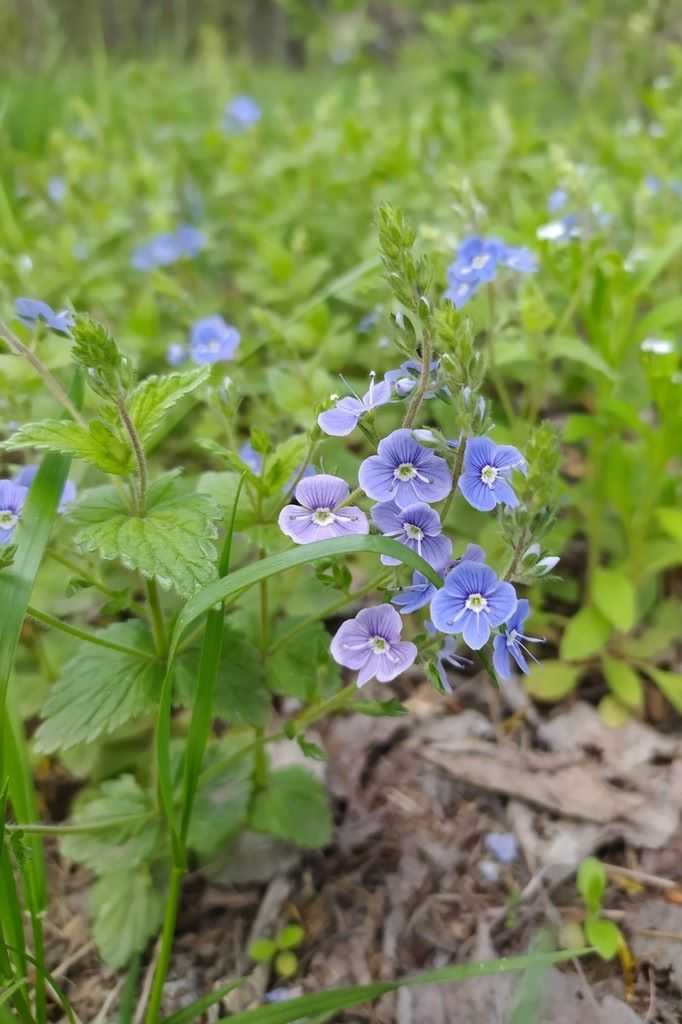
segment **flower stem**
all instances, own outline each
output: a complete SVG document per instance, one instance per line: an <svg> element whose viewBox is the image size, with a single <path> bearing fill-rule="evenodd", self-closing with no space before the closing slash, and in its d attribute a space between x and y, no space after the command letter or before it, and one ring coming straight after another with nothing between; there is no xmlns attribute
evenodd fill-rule
<svg viewBox="0 0 682 1024"><path fill-rule="evenodd" d="M117 408L123 424L128 434L137 464L139 485L139 493L137 497L137 512L141 517L144 513L144 503L146 494L148 478L146 459L142 443L122 398L117 403Z"/></svg>
<svg viewBox="0 0 682 1024"><path fill-rule="evenodd" d="M423 333L421 344L421 367L420 378L405 415L402 428L412 428L427 391L431 372L432 352L432 343L430 334L428 330Z"/></svg>
<svg viewBox="0 0 682 1024"><path fill-rule="evenodd" d="M441 521L444 525L456 492L458 480L461 473L463 462L466 443L466 438L461 436L459 442L457 453L453 467L452 478L452 486L450 491L441 510Z"/></svg>
<svg viewBox="0 0 682 1024"><path fill-rule="evenodd" d="M84 427L86 426L86 422L59 382L30 348L23 343L7 326L4 322L0 321L0 336L15 353L28 361L42 378L46 386L50 391L55 399L63 406L75 422Z"/></svg>
<svg viewBox="0 0 682 1024"><path fill-rule="evenodd" d="M145 1024L156 1024L159 1020L164 986L170 961L174 937L184 870L183 866L175 865L172 869L165 910L159 954L154 975L154 979L145 1018Z"/></svg>
<svg viewBox="0 0 682 1024"><path fill-rule="evenodd" d="M27 615L33 620L51 628L57 629L82 641L134 657L150 660L157 660L154 654L112 641L74 626L34 607L29 605L27 609Z"/></svg>
<svg viewBox="0 0 682 1024"><path fill-rule="evenodd" d="M157 580L154 578L146 580L146 587L155 645L158 655L164 655L167 649L167 637Z"/></svg>

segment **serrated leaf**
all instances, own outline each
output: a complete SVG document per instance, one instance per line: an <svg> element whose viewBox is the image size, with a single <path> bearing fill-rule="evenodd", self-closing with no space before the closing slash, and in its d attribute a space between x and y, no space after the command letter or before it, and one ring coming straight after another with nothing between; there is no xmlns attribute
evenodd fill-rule
<svg viewBox="0 0 682 1024"><path fill-rule="evenodd" d="M636 594L634 586L625 573L615 568L600 568L595 570L592 580L592 597L597 608L606 619L619 631L626 633L632 629L636 621Z"/></svg>
<svg viewBox="0 0 682 1024"><path fill-rule="evenodd" d="M682 674L652 667L647 665L643 668L678 712L682 712Z"/></svg>
<svg viewBox="0 0 682 1024"><path fill-rule="evenodd" d="M154 803L131 774L127 774L105 781L98 787L80 794L72 811L70 824L78 826L98 826L96 831L76 833L63 837L60 844L61 852L68 859L85 865L98 873L134 867L150 859L159 845L162 837L159 818ZM137 821L121 821L104 830L100 826L114 819L137 817Z"/></svg>
<svg viewBox="0 0 682 1024"><path fill-rule="evenodd" d="M591 917L586 920L584 927L585 935L588 941L602 958L606 960L612 959L615 955L621 942L621 934L616 924L610 920L598 917Z"/></svg>
<svg viewBox="0 0 682 1024"><path fill-rule="evenodd" d="M82 459L113 475L126 475L131 469L131 452L129 446L120 437L113 426L101 420L93 420L87 428L66 420L46 420L24 425L1 445L7 450L16 450L28 447Z"/></svg>
<svg viewBox="0 0 682 1024"><path fill-rule="evenodd" d="M533 665L525 680L525 686L528 693L536 699L550 701L558 700L570 693L576 686L579 675L579 669L575 666L567 664L557 660L546 660Z"/></svg>
<svg viewBox="0 0 682 1024"><path fill-rule="evenodd" d="M614 695L627 707L640 712L644 705L644 691L642 681L637 672L626 662L605 655L602 662L604 674L609 687Z"/></svg>
<svg viewBox="0 0 682 1024"><path fill-rule="evenodd" d="M267 787L255 794L251 808L249 823L254 830L267 833L289 841L303 848L317 848L325 846L331 839L332 823L326 790L319 780L300 766L291 766L272 773L269 777Z"/></svg>
<svg viewBox="0 0 682 1024"><path fill-rule="evenodd" d="M35 749L45 753L67 749L81 742L91 742L102 734L109 734L129 720L154 711L163 677L163 666L159 662L100 647L82 645L76 656L67 663L52 689L42 710L43 721L34 738ZM112 625L100 631L98 635L136 649L153 653L153 643L147 627L138 620Z"/></svg>
<svg viewBox="0 0 682 1024"><path fill-rule="evenodd" d="M223 740L208 747L202 766L204 772L214 769L223 761L228 762L226 768L216 774L212 773L199 784L195 798L188 834L188 846L204 858L211 858L246 823L252 791L253 752L245 749L240 757L240 748L248 745L248 737L230 735Z"/></svg>
<svg viewBox="0 0 682 1024"><path fill-rule="evenodd" d="M239 487L240 473L228 471L222 472L208 471L200 475L197 487L197 491L210 497L220 505L223 510L231 510L234 506L235 498ZM253 525L256 520L255 510L248 490L246 488L242 491L235 521L235 529L241 529Z"/></svg>
<svg viewBox="0 0 682 1024"><path fill-rule="evenodd" d="M125 966L134 954L143 951L149 940L157 930L162 919L164 895L155 888L148 865L141 865L134 870L124 870L103 874L90 890L89 905L93 920L93 934L102 959L114 970Z"/></svg>
<svg viewBox="0 0 682 1024"><path fill-rule="evenodd" d="M576 660L588 657L600 651L606 646L611 630L609 623L595 607L586 606L571 618L562 637L560 648L561 657L565 659Z"/></svg>
<svg viewBox="0 0 682 1024"><path fill-rule="evenodd" d="M128 568L140 572L148 578L156 578L164 588L174 587L185 596L216 577L216 549L214 543L217 533L215 521L222 518L222 512L210 498L202 494L187 493L176 479L163 478L150 489L144 517L130 514L118 492L108 486L88 492L70 510L68 519L76 525L75 544L84 552L96 551L103 559L119 561Z"/></svg>
<svg viewBox="0 0 682 1024"><path fill-rule="evenodd" d="M202 385L209 376L210 370L206 365L181 372L172 373L162 376L151 376L136 386L130 396L128 403L128 412L143 442L147 440L161 424L166 414L181 400Z"/></svg>

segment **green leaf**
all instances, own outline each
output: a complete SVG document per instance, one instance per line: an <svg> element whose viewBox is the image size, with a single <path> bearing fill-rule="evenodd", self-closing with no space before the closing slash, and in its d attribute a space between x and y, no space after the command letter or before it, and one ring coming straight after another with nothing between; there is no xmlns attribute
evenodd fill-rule
<svg viewBox="0 0 682 1024"><path fill-rule="evenodd" d="M644 706L644 691L641 679L637 672L626 662L604 655L602 661L602 665L607 684L615 696L627 707L635 711L642 711Z"/></svg>
<svg viewBox="0 0 682 1024"><path fill-rule="evenodd" d="M226 471L222 472L209 471L200 475L197 485L197 492L209 496L224 510L232 509L239 486L241 476L239 472ZM235 523L237 529L243 529L254 524L257 519L254 507L247 489L240 500Z"/></svg>
<svg viewBox="0 0 682 1024"><path fill-rule="evenodd" d="M538 700L553 701L561 699L573 690L577 684L580 672L578 667L556 660L546 660L531 666L529 673L525 680L525 686L528 693Z"/></svg>
<svg viewBox="0 0 682 1024"><path fill-rule="evenodd" d="M123 441L113 426L101 420L93 420L87 427L65 420L47 420L24 425L0 446L8 451L30 447L84 460L113 475L124 475L131 471L131 451L129 445Z"/></svg>
<svg viewBox="0 0 682 1024"><path fill-rule="evenodd" d="M622 941L621 933L616 924L609 920L599 917L588 917L585 922L584 929L587 939L603 959L610 960L615 956Z"/></svg>
<svg viewBox="0 0 682 1024"><path fill-rule="evenodd" d="M630 712L625 705L613 696L607 694L602 697L598 705L598 712L601 719L609 728L617 729L623 727L632 717Z"/></svg>
<svg viewBox="0 0 682 1024"><path fill-rule="evenodd" d="M162 837L160 823L154 802L131 774L126 774L104 781L96 788L80 794L72 810L71 825L84 828L82 833L68 834L61 839L60 846L62 856L85 865L99 874L132 868L151 859L161 842Z"/></svg>
<svg viewBox="0 0 682 1024"><path fill-rule="evenodd" d="M164 901L162 893L155 888L148 865L141 865L132 871L127 869L102 875L92 887L89 896L89 905L93 920L93 934L102 959L113 969L123 968L134 954L142 951L159 927L162 918Z"/></svg>
<svg viewBox="0 0 682 1024"><path fill-rule="evenodd" d="M293 951L284 951L277 954L273 965L276 973L279 977L284 979L292 977L298 969L298 957Z"/></svg>
<svg viewBox="0 0 682 1024"><path fill-rule="evenodd" d="M42 710L43 721L36 733L34 743L37 750L46 753L59 749L65 750L81 742L91 742L102 734L108 734L132 719L153 712L164 673L161 663L101 647L82 645L77 654L65 665L61 675L53 687ZM153 642L147 627L138 621L113 624L98 633L103 638L153 653Z"/></svg>
<svg viewBox="0 0 682 1024"><path fill-rule="evenodd" d="M565 336L551 339L548 346L548 353L551 358L564 358L579 363L608 377L614 380L615 374L611 367L606 363L601 355L580 338Z"/></svg>
<svg viewBox="0 0 682 1024"><path fill-rule="evenodd" d="M140 572L148 578L156 578L164 588L174 587L182 594L190 593L216 576L216 551L214 543L217 533L215 521L222 518L222 512L207 495L187 493L180 482L167 476L150 487L144 516L131 515L119 493L108 486L87 492L70 510L68 519L76 525L75 543L83 551L96 551L105 559L119 561L129 569Z"/></svg>
<svg viewBox="0 0 682 1024"><path fill-rule="evenodd" d="M305 630L297 633L290 642L279 645L268 660L268 684L274 692L307 701L313 700L318 694L318 669L329 663L330 658L329 651L330 636L322 622L317 621L309 624ZM275 643L278 634L274 634Z"/></svg>
<svg viewBox="0 0 682 1024"><path fill-rule="evenodd" d="M274 452L268 459L266 465L266 485L269 493L274 494L283 490L303 462L309 443L308 435L298 434L286 439L277 446Z"/></svg>
<svg viewBox="0 0 682 1024"><path fill-rule="evenodd" d="M143 442L149 439L162 422L166 415L176 404L203 384L210 374L210 367L204 366L181 372L172 373L162 376L150 376L137 385L129 397L127 404L128 412L139 435Z"/></svg>
<svg viewBox="0 0 682 1024"><path fill-rule="evenodd" d="M530 968L559 963L586 954L590 950L574 950L549 953L540 953L517 957L506 957L499 960L477 962L434 969L393 981L377 982L368 985L343 987L294 998L282 1003L239 1012L229 1017L230 1024L289 1024L317 1014L328 1014L351 1008L402 988L462 981L468 979L524 971Z"/></svg>
<svg viewBox="0 0 682 1024"><path fill-rule="evenodd" d="M663 529L673 538L678 541L682 542L682 510L678 508L662 508L657 510L657 517Z"/></svg>
<svg viewBox="0 0 682 1024"><path fill-rule="evenodd" d="M327 761L327 753L320 747L318 745L307 740L301 736L297 736L296 741L301 751L306 757L322 762Z"/></svg>
<svg viewBox="0 0 682 1024"><path fill-rule="evenodd" d="M332 557L341 557L354 553L366 552L376 554L387 554L398 559L409 568L421 572L436 586L442 586L442 580L438 573L412 550L390 538L374 535L360 535L349 537L343 537L293 548L251 564L205 586L187 602L177 617L172 637L171 652L173 656L182 637L193 622L215 604L233 596L263 580L301 565Z"/></svg>
<svg viewBox="0 0 682 1024"><path fill-rule="evenodd" d="M682 674L661 669L648 665L643 666L644 670L653 680L669 701L678 712L682 712Z"/></svg>
<svg viewBox="0 0 682 1024"><path fill-rule="evenodd" d="M273 940L264 938L260 938L253 941L248 948L248 956L253 960L259 963L268 963L273 957L277 950L277 946Z"/></svg>
<svg viewBox="0 0 682 1024"><path fill-rule="evenodd" d="M199 783L194 800L188 835L188 846L204 858L211 858L246 823L252 791L252 776L253 754L245 749L243 756L239 756L240 749L248 744L248 738L238 734L229 734L225 739L213 744L207 749L202 765L202 773L208 773ZM221 762L228 762L222 771L217 770Z"/></svg>
<svg viewBox="0 0 682 1024"><path fill-rule="evenodd" d="M636 607L636 591L631 581L623 571L613 568L596 568L592 580L592 597L597 608L606 619L618 630L625 633L629 632L635 624L637 616Z"/></svg>
<svg viewBox="0 0 682 1024"><path fill-rule="evenodd" d="M318 779L300 766L291 766L272 773L269 777L267 787L255 794L252 804L249 824L256 831L265 832L291 842L303 848L317 848L325 846L330 840L332 829L331 814L325 789Z"/></svg>
<svg viewBox="0 0 682 1024"><path fill-rule="evenodd" d="M353 702L348 705L348 710L353 712L362 714L373 717L399 717L409 714L409 709L402 704L395 698L384 701L378 701L362 700Z"/></svg>
<svg viewBox="0 0 682 1024"><path fill-rule="evenodd" d="M575 660L586 658L600 651L606 646L611 630L608 622L596 608L591 606L586 606L570 619L562 638L560 648L561 658Z"/></svg>
<svg viewBox="0 0 682 1024"><path fill-rule="evenodd" d="M276 936L276 944L278 948L282 950L296 948L302 943L305 937L305 930L299 925L291 924L284 927Z"/></svg>
<svg viewBox="0 0 682 1024"><path fill-rule="evenodd" d="M603 896L606 885L606 872L601 862L596 857L588 857L580 863L577 875L577 887L590 914L597 914L601 908Z"/></svg>

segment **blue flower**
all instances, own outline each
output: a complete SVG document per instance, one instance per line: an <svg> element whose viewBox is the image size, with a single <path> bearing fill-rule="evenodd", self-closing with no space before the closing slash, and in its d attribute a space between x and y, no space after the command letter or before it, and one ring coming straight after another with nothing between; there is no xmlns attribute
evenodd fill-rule
<svg viewBox="0 0 682 1024"><path fill-rule="evenodd" d="M18 316L22 321L32 326L40 322L44 323L54 332L63 336L70 336L70 330L73 325L73 315L68 309L57 313L44 301L21 297L15 300L15 309Z"/></svg>
<svg viewBox="0 0 682 1024"><path fill-rule="evenodd" d="M447 667L462 671L473 663L458 653L458 642L452 635L448 635L443 638L442 645L434 657L434 663L442 692L450 694L454 691L448 677ZM425 624L426 631L432 635L438 632L432 622L428 621Z"/></svg>
<svg viewBox="0 0 682 1024"><path fill-rule="evenodd" d="M61 203L66 196L67 188L67 184L64 178L57 176L53 176L48 180L47 187L47 194L51 201L57 204Z"/></svg>
<svg viewBox="0 0 682 1024"><path fill-rule="evenodd" d="M556 187L551 193L548 199L547 207L550 212L554 213L563 208L568 200L568 195L567 190L561 187Z"/></svg>
<svg viewBox="0 0 682 1024"><path fill-rule="evenodd" d="M236 327L227 323L220 315L213 315L201 319L195 323L191 330L190 343L190 351L192 360L199 365L209 364L233 359L240 342L240 333Z"/></svg>
<svg viewBox="0 0 682 1024"><path fill-rule="evenodd" d="M186 346L178 342L170 344L166 350L166 361L170 366L175 367L182 365L188 359L188 352Z"/></svg>
<svg viewBox="0 0 682 1024"><path fill-rule="evenodd" d="M375 505L371 511L372 520L385 536L391 537L416 552L437 570L445 566L450 556L452 545L451 540L442 534L442 528L439 514L427 504L417 502L401 509L393 500ZM399 559L386 555L381 555L381 563L388 565L401 564Z"/></svg>
<svg viewBox="0 0 682 1024"><path fill-rule="evenodd" d="M9 480L0 480L0 545L9 543L20 518L22 509L29 490L24 486L20 486L17 482Z"/></svg>
<svg viewBox="0 0 682 1024"><path fill-rule="evenodd" d="M518 601L516 610L505 626L505 631L494 638L493 645L493 662L496 673L502 679L507 680L513 675L512 658L522 673L528 673L527 653L533 660L537 660L525 646L525 642L545 642L540 638L529 636L523 633L523 625L530 612L529 602L525 598Z"/></svg>
<svg viewBox="0 0 682 1024"><path fill-rule="evenodd" d="M412 577L412 583L394 595L391 600L392 604L399 608L401 614L411 614L429 604L437 588L421 573L415 570Z"/></svg>
<svg viewBox="0 0 682 1024"><path fill-rule="evenodd" d="M369 526L365 513L357 507L344 504L350 493L349 485L341 478L327 474L320 474L302 478L296 486L295 495L298 505L287 505L281 510L278 520L279 528L297 544L306 544L353 534L365 535L369 533Z"/></svg>
<svg viewBox="0 0 682 1024"><path fill-rule="evenodd" d="M491 568L479 562L464 560L446 575L443 588L438 590L431 603L431 618L437 630L444 633L462 633L465 643L474 650L482 648L489 639L491 629L510 619L517 605L517 597L513 587L509 582L499 580Z"/></svg>
<svg viewBox="0 0 682 1024"><path fill-rule="evenodd" d="M487 437L474 437L467 440L463 465L463 472L458 481L459 489L470 504L479 511L491 511L499 502L513 508L518 505L518 499L508 480L515 467L525 472L525 459L515 447L507 445L498 446Z"/></svg>
<svg viewBox="0 0 682 1024"><path fill-rule="evenodd" d="M331 643L331 654L337 663L358 672L357 685L359 688L375 676L379 682L388 682L410 667L415 660L418 652L414 643L400 639L403 624L397 612L388 604L362 609L355 618L347 620L340 626Z"/></svg>
<svg viewBox="0 0 682 1024"><path fill-rule="evenodd" d="M495 856L499 861L505 864L510 864L517 858L519 850L518 841L513 833L490 832L484 838L484 843L489 852Z"/></svg>
<svg viewBox="0 0 682 1024"><path fill-rule="evenodd" d="M317 420L320 427L326 434L333 436L346 436L354 430L360 418L373 409L389 402L391 397L391 385L387 380L375 385L374 376L373 371L370 376L370 385L368 390L362 398L349 396L343 397L337 401L335 407L320 413Z"/></svg>
<svg viewBox="0 0 682 1024"><path fill-rule="evenodd" d="M58 513L63 514L71 504L75 501L77 494L77 490L75 485L71 480L67 480L62 491L58 508ZM31 487L39 468L37 464L29 464L21 469L16 477L14 482L21 487L28 489Z"/></svg>
<svg viewBox="0 0 682 1024"><path fill-rule="evenodd" d="M455 260L449 267L447 272L448 288L444 294L458 308L462 308L484 283L490 282L496 277L498 266L504 266L521 273L534 273L537 269L537 258L530 250L524 247L510 246L496 237L486 238L473 236L464 240L459 247Z"/></svg>
<svg viewBox="0 0 682 1024"><path fill-rule="evenodd" d="M446 497L452 486L450 469L446 461L416 442L410 429L401 428L394 431L379 443L377 454L364 460L359 469L359 485L369 497L380 502L395 501L402 509L417 502L434 503Z"/></svg>
<svg viewBox="0 0 682 1024"><path fill-rule="evenodd" d="M247 95L239 95L227 104L223 117L223 126L226 131L241 132L255 124L262 118L262 112L260 106L253 98Z"/></svg>
<svg viewBox="0 0 682 1024"><path fill-rule="evenodd" d="M398 398L404 398L410 395L420 380L422 367L421 362L416 360L407 360L396 369L387 371L384 376L384 381L389 383ZM432 398L438 388L438 374L440 363L438 359L432 360L429 381L429 388L425 394L425 398Z"/></svg>
<svg viewBox="0 0 682 1024"><path fill-rule="evenodd" d="M263 462L263 456L253 448L250 442L245 442L240 448L238 454L241 459L256 476L261 473Z"/></svg>
<svg viewBox="0 0 682 1024"><path fill-rule="evenodd" d="M548 241L565 241L572 238L580 237L581 231L578 221L578 217L574 214L569 214L558 220L551 221L538 227L536 233L537 239Z"/></svg>
<svg viewBox="0 0 682 1024"><path fill-rule="evenodd" d="M148 271L161 267L167 267L184 258L194 258L205 245L205 236L201 229L185 224L180 226L173 232L159 234L134 249L130 262L133 268L142 271Z"/></svg>

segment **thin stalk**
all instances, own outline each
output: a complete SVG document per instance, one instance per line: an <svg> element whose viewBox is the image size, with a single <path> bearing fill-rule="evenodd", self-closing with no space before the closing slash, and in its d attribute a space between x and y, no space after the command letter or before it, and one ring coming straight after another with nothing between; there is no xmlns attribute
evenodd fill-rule
<svg viewBox="0 0 682 1024"><path fill-rule="evenodd" d="M430 333L426 331L423 335L421 341L421 357L422 363L419 381L411 399L403 423L403 428L411 428L414 423L428 389L431 370L432 354L432 342Z"/></svg>
<svg viewBox="0 0 682 1024"><path fill-rule="evenodd" d="M161 606L160 595L157 580L154 578L146 580L146 589L148 600L155 646L158 655L164 655L167 649L167 636L164 618Z"/></svg>
<svg viewBox="0 0 682 1024"><path fill-rule="evenodd" d="M112 641L65 622L47 613L29 605L26 614L32 619L50 628L56 629L81 641L112 650L134 657L150 660L156 660L155 654Z"/></svg>
<svg viewBox="0 0 682 1024"><path fill-rule="evenodd" d="M147 488L148 478L146 459L142 443L122 398L117 403L117 408L123 424L128 434L135 457L137 465L139 485L139 493L137 497L138 515L144 515L144 502Z"/></svg>
<svg viewBox="0 0 682 1024"><path fill-rule="evenodd" d="M76 574L76 575L107 596L112 598L117 596L117 592L114 589L110 588L100 580L84 569L65 555L50 548L47 552L47 556Z"/></svg>
<svg viewBox="0 0 682 1024"><path fill-rule="evenodd" d="M14 824L6 823L4 827L7 832L11 832L54 836L88 834L110 831L111 829L151 820L156 816L152 813L147 812L143 814L121 815L88 824L78 825L31 823L22 823Z"/></svg>
<svg viewBox="0 0 682 1024"><path fill-rule="evenodd" d="M450 491L441 510L441 522L445 524L447 516L456 492L458 480L461 473L463 462L466 443L466 438L461 435L456 457L453 467L452 478L452 486Z"/></svg>
<svg viewBox="0 0 682 1024"><path fill-rule="evenodd" d="M489 372L494 384L509 424L513 424L516 418L510 395L503 377L496 366L495 353L495 332L496 328L495 301L495 294L494 287L491 283L488 289L489 317L488 349L490 362Z"/></svg>
<svg viewBox="0 0 682 1024"><path fill-rule="evenodd" d="M184 867L176 865L172 868L169 889L166 901L160 948L145 1019L146 1024L155 1024L159 1021L163 994L163 990L171 956L184 871Z"/></svg>
<svg viewBox="0 0 682 1024"><path fill-rule="evenodd" d="M312 461L314 456L315 450L319 442L319 438L313 437L310 443L306 454L284 499L284 504L288 504L298 484L303 477L305 471Z"/></svg>
<svg viewBox="0 0 682 1024"><path fill-rule="evenodd" d="M57 379L47 368L31 349L24 344L9 328L4 322L0 321L0 336L15 353L28 361L42 378L46 386L56 400L69 414L74 421L82 426L86 426L85 420Z"/></svg>
<svg viewBox="0 0 682 1024"><path fill-rule="evenodd" d="M270 646L269 653L271 655L307 629L311 624L329 617L373 590L378 589L387 578L387 574L383 570L357 591L344 595L339 599L331 603L318 612L308 617L277 638Z"/></svg>

